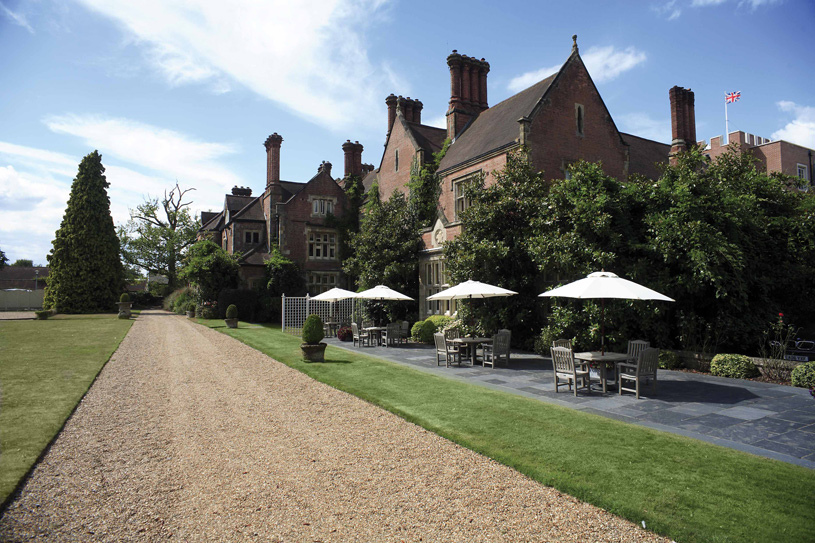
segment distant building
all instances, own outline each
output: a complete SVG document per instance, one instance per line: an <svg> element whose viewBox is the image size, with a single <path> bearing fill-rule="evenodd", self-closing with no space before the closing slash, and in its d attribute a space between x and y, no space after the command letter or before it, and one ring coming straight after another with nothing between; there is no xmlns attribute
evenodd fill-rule
<svg viewBox="0 0 815 543"><path fill-rule="evenodd" d="M202 225L198 239L209 238L231 254L240 253L240 277L243 285L254 288L264 286L265 262L269 259L270 244L277 244L285 255L297 264L303 272L309 295L315 295L337 286L347 287L338 253L338 231L327 222L330 215L340 219L344 214L348 204L342 179L335 179L331 176L332 164L324 161L320 164L317 174L305 183L280 180L280 149L283 138L275 132L264 143L267 154L267 176L265 190L258 196L253 196L250 188L234 187L231 194L226 195L222 212L202 212ZM345 177L355 175L361 178L374 167L361 163L363 146L357 142L346 141L342 146L345 156Z"/></svg>
<svg viewBox="0 0 815 543"><path fill-rule="evenodd" d="M5 266L0 272L0 290L13 289L36 290L42 290L45 286L45 279L49 276L50 267L33 267Z"/></svg>
<svg viewBox="0 0 815 543"><path fill-rule="evenodd" d="M801 179L800 187L813 187L813 178L815 166L815 150L782 140L773 141L769 139L740 131L735 131L728 134L728 143L722 144L723 136L718 136L711 138L710 143L700 142L700 146L704 146L705 154L714 159L723 154L731 144L743 152L750 151L759 161L759 166L768 173L778 172Z"/></svg>

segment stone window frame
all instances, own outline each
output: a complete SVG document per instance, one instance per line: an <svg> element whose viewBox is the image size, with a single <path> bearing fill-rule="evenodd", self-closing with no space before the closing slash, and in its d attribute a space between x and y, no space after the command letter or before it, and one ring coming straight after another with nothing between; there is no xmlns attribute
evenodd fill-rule
<svg viewBox="0 0 815 543"><path fill-rule="evenodd" d="M455 301L443 300L436 301L432 300L427 300L427 297L448 288L446 265L445 259L441 255L422 261L420 265L421 285L424 296L424 304L423 308L425 316L440 314L442 315L449 311L451 315L457 310L457 304Z"/></svg>
<svg viewBox="0 0 815 543"><path fill-rule="evenodd" d="M261 235L261 230L256 230L253 229L249 230L244 230L244 244L255 244L260 243Z"/></svg>
<svg viewBox="0 0 815 543"><path fill-rule="evenodd" d="M583 104L575 103L575 111L576 133L577 137L585 137L585 108Z"/></svg>
<svg viewBox="0 0 815 543"><path fill-rule="evenodd" d="M308 198L310 209L310 213L312 217L326 217L329 213L333 215L337 204L337 198L335 197L320 195L310 195ZM315 206L319 206L319 210L315 211Z"/></svg>
<svg viewBox="0 0 815 543"><path fill-rule="evenodd" d="M460 222L461 220L460 214L465 210L470 207L471 201L464 194L466 185L471 182L475 181L482 172L481 169L477 171L468 173L455 179L451 180L451 192L453 192L453 208L454 222Z"/></svg>
<svg viewBox="0 0 815 543"><path fill-rule="evenodd" d="M308 229L306 233L307 253L307 260L312 261L318 260L321 261L338 261L338 235L336 231L324 229ZM324 236L328 236L327 241Z"/></svg>

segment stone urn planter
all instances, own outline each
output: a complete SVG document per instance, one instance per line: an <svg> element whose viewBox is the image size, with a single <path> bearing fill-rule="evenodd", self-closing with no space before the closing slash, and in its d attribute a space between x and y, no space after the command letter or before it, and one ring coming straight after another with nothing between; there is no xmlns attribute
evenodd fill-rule
<svg viewBox="0 0 815 543"><path fill-rule="evenodd" d="M303 326L301 350L304 361L313 362L323 362L325 350L327 345L321 341L324 337L324 331L323 324L319 316L313 314L308 316Z"/></svg>
<svg viewBox="0 0 815 543"><path fill-rule="evenodd" d="M193 304L189 304L187 309L186 312L186 316L190 319L194 319L195 317L195 305Z"/></svg>
<svg viewBox="0 0 815 543"><path fill-rule="evenodd" d="M127 293L123 293L120 298L120 300L117 304L119 309L118 318L123 319L129 319L132 315L131 311L132 303Z"/></svg>
<svg viewBox="0 0 815 543"><path fill-rule="evenodd" d="M228 328L237 328L238 322L238 313L236 305L232 304L227 308L225 316L225 322Z"/></svg>

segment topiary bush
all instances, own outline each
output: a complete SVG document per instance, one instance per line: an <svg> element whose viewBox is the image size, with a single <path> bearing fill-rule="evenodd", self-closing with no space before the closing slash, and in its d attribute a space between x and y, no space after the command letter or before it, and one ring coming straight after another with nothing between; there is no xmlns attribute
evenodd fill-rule
<svg viewBox="0 0 815 543"><path fill-rule="evenodd" d="M343 326L338 329L337 334L337 338L341 341L347 342L352 341L353 337L353 333L351 328L347 326Z"/></svg>
<svg viewBox="0 0 815 543"><path fill-rule="evenodd" d="M750 358L744 355L734 354L718 354L712 359L710 369L711 374L718 376L743 379L757 377L760 373Z"/></svg>
<svg viewBox="0 0 815 543"><path fill-rule="evenodd" d="M194 303L189 303L187 307L187 311L189 312L193 312L193 314L196 310L196 307Z"/></svg>
<svg viewBox="0 0 815 543"><path fill-rule="evenodd" d="M119 301L124 303L125 302L131 302L130 297L128 293L122 293Z"/></svg>
<svg viewBox="0 0 815 543"><path fill-rule="evenodd" d="M431 315L425 320L433 322L436 327L435 331L443 330L445 327L454 322L455 319L449 316L443 315ZM432 343L432 336L431 341Z"/></svg>
<svg viewBox="0 0 815 543"><path fill-rule="evenodd" d="M815 387L815 362L808 362L797 365L791 372L791 382L793 386L808 388Z"/></svg>
<svg viewBox="0 0 815 543"><path fill-rule="evenodd" d="M35 311L36 318L39 320L46 320L51 314L50 310L41 310L39 311Z"/></svg>
<svg viewBox="0 0 815 543"><path fill-rule="evenodd" d="M319 344L324 337L324 329L322 320L318 315L313 314L308 316L303 326L302 333L302 337L303 343L311 345Z"/></svg>
<svg viewBox="0 0 815 543"><path fill-rule="evenodd" d="M661 350L659 353L659 367L662 369L673 370L682 368L683 366L682 362L677 352L666 350Z"/></svg>
<svg viewBox="0 0 815 543"><path fill-rule="evenodd" d="M228 319L236 319L238 316L238 309L236 305L232 304L227 307L225 314L225 318Z"/></svg>

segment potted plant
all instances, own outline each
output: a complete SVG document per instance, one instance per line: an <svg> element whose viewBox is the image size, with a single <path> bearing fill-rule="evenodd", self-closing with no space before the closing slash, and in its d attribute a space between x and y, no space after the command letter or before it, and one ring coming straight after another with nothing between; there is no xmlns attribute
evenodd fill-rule
<svg viewBox="0 0 815 543"><path fill-rule="evenodd" d="M229 328L237 328L238 322L238 312L236 304L232 304L227 307L225 318L225 322Z"/></svg>
<svg viewBox="0 0 815 543"><path fill-rule="evenodd" d="M132 303L128 294L124 293L120 296L120 300L117 304L119 308L118 318L123 319L129 319L131 316L131 311Z"/></svg>
<svg viewBox="0 0 815 543"><path fill-rule="evenodd" d="M322 319L317 315L313 314L308 316L303 326L301 350L305 361L316 362L323 362L326 344L321 342L324 337L324 329Z"/></svg>
<svg viewBox="0 0 815 543"><path fill-rule="evenodd" d="M186 316L191 319L195 318L196 308L194 303L191 303L187 305Z"/></svg>

